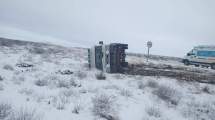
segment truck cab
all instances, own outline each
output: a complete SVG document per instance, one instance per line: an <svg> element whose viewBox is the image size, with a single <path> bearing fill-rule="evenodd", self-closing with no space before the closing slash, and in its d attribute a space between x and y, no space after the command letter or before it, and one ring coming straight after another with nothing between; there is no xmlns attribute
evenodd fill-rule
<svg viewBox="0 0 215 120"><path fill-rule="evenodd" d="M182 61L185 65L194 65L198 67L199 66L208 67L212 67L210 68L215 69L215 46L196 46L198 47L194 47L190 52L189 51Z"/></svg>

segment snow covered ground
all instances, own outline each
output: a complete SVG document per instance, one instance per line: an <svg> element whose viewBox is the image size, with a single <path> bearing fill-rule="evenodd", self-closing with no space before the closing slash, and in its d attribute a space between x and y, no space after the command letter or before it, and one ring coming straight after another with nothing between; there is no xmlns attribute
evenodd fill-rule
<svg viewBox="0 0 215 120"><path fill-rule="evenodd" d="M87 66L87 53L86 49L78 48L69 48L52 45L38 44L17 44L10 45L1 43L0 50L0 119L6 120L10 119L15 120L24 120L25 117L29 120L103 120L215 120L215 89L214 85L195 82L191 82L181 81L164 77L149 77L134 75L112 74L106 74L106 80L98 80L99 71L93 70L89 70ZM133 57L129 57L128 60L133 62L144 61L139 58ZM178 63L171 62L172 66L173 65ZM158 63L160 61L154 61Z"/></svg>

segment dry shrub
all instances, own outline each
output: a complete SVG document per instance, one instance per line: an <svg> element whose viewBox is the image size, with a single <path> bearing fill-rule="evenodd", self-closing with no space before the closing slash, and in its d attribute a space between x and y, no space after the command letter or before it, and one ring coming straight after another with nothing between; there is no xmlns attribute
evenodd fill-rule
<svg viewBox="0 0 215 120"><path fill-rule="evenodd" d="M12 108L10 104L4 103L0 103L0 120L5 120L10 116L12 112Z"/></svg>
<svg viewBox="0 0 215 120"><path fill-rule="evenodd" d="M72 113L79 114L81 109L82 109L82 106L80 104L76 104L73 109L72 112Z"/></svg>
<svg viewBox="0 0 215 120"><path fill-rule="evenodd" d="M192 118L194 120L214 120L215 116L215 105L208 103L203 103L191 102L186 105L186 108L183 109L182 114L187 118Z"/></svg>
<svg viewBox="0 0 215 120"><path fill-rule="evenodd" d="M66 104L68 104L70 102L69 99L70 101L69 97L66 96L62 94L57 95L59 96L53 97L52 103L53 102L54 103L54 107L56 107L56 109L60 110L64 110L66 106Z"/></svg>
<svg viewBox="0 0 215 120"><path fill-rule="evenodd" d="M3 66L3 69L13 71L14 69L11 65L7 64Z"/></svg>
<svg viewBox="0 0 215 120"><path fill-rule="evenodd" d="M210 87L208 86L204 86L202 89L202 91L208 94L211 94L212 93Z"/></svg>
<svg viewBox="0 0 215 120"><path fill-rule="evenodd" d="M3 91L4 89L3 83L2 85L0 82L0 91Z"/></svg>
<svg viewBox="0 0 215 120"><path fill-rule="evenodd" d="M158 83L157 82L153 80L149 80L146 85L147 86L153 88L157 88L158 87Z"/></svg>
<svg viewBox="0 0 215 120"><path fill-rule="evenodd" d="M20 90L19 89L19 93L27 95L31 95L35 92L34 91L33 89L24 88Z"/></svg>
<svg viewBox="0 0 215 120"><path fill-rule="evenodd" d="M57 83L57 87L62 88L70 88L70 84L69 81L63 80L58 80Z"/></svg>
<svg viewBox="0 0 215 120"><path fill-rule="evenodd" d="M3 81L4 80L2 76L0 76L0 81Z"/></svg>
<svg viewBox="0 0 215 120"><path fill-rule="evenodd" d="M126 77L121 74L116 74L113 76L117 79L124 79Z"/></svg>
<svg viewBox="0 0 215 120"><path fill-rule="evenodd" d="M105 80L106 78L105 74L102 72L96 74L96 79L99 80Z"/></svg>
<svg viewBox="0 0 215 120"><path fill-rule="evenodd" d="M31 109L21 108L20 110L13 112L13 113L9 119L10 120L42 120L42 119L41 115L38 114L35 109Z"/></svg>
<svg viewBox="0 0 215 120"><path fill-rule="evenodd" d="M142 81L138 81L137 85L138 87L138 89L144 89L146 87Z"/></svg>
<svg viewBox="0 0 215 120"><path fill-rule="evenodd" d="M116 115L116 110L114 108L114 101L113 97L109 96L102 94L104 95L95 96L93 99L92 97L93 107L92 111L95 116L103 118L109 120L116 120L119 118Z"/></svg>
<svg viewBox="0 0 215 120"><path fill-rule="evenodd" d="M123 96L129 98L127 97L132 97L133 95L131 91L127 89L121 89L120 94Z"/></svg>
<svg viewBox="0 0 215 120"><path fill-rule="evenodd" d="M162 86L158 86L158 90L157 88L153 93L158 96L158 97L166 102L170 103L174 105L177 105L180 100L181 96L181 93L179 92L175 89L167 86L161 85Z"/></svg>
<svg viewBox="0 0 215 120"><path fill-rule="evenodd" d="M25 81L26 77L25 79L25 76L20 74L21 75L14 75L12 78L12 82L13 80L14 84L18 84L18 85Z"/></svg>
<svg viewBox="0 0 215 120"><path fill-rule="evenodd" d="M48 84L48 80L40 79L35 81L35 85L42 87L43 86L47 86Z"/></svg>
<svg viewBox="0 0 215 120"><path fill-rule="evenodd" d="M120 90L120 87L116 85L109 85L102 87L105 89L107 89Z"/></svg>
<svg viewBox="0 0 215 120"><path fill-rule="evenodd" d="M75 75L81 80L86 78L87 76L88 75L84 72L80 71L78 71Z"/></svg>
<svg viewBox="0 0 215 120"><path fill-rule="evenodd" d="M159 108L157 107L150 107L146 109L147 114L151 117L160 118L161 116L161 112Z"/></svg>

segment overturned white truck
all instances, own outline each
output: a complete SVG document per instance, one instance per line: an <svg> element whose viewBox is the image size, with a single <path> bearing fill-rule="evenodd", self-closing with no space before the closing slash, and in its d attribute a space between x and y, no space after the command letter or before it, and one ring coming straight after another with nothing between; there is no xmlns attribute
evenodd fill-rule
<svg viewBox="0 0 215 120"><path fill-rule="evenodd" d="M114 43L113 43L106 45L101 41L100 40L99 45L93 46L92 48L88 49L88 59L89 67L92 68L96 68L105 72L112 73L123 73L125 69L128 65L128 64L125 60L126 55L125 50L128 49L128 44Z"/></svg>

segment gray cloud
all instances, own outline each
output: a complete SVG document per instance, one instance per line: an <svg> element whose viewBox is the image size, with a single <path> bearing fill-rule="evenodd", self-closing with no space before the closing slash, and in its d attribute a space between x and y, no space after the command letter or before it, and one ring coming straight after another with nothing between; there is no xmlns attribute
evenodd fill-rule
<svg viewBox="0 0 215 120"><path fill-rule="evenodd" d="M129 51L144 53L146 52L146 42L149 40L153 41L152 53L155 54L167 55L182 56L195 45L204 44L215 44L215 33L214 35L215 27L215 0L137 0L0 0L0 22L18 28L52 36L67 40L73 42L78 42L90 46L96 43L100 40L102 40L108 43L113 42L121 42L129 44Z"/></svg>

